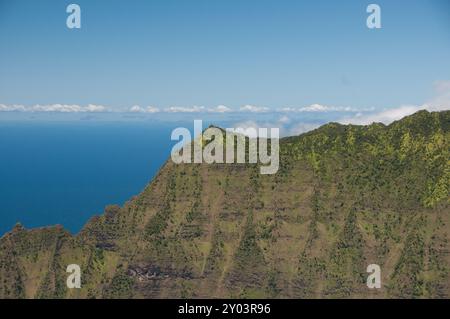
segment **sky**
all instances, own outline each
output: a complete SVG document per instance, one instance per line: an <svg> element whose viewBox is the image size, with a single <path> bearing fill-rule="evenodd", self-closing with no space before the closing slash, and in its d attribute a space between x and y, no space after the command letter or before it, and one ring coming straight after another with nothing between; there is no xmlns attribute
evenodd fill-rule
<svg viewBox="0 0 450 319"><path fill-rule="evenodd" d="M219 119L232 113L238 122L267 122L273 115L261 118L259 114L278 112L277 121L316 117L321 120L335 120L365 124L371 121L388 122L423 108L434 110L450 109L450 2L446 0L301 1L297 0L154 0L147 1L55 0L28 1L21 0L0 0L0 119L21 117L25 113L80 113L122 112L157 118L182 118L187 114L214 114ZM377 3L381 9L382 29L367 29L367 5ZM81 29L68 29L66 8L71 2L81 6Z"/></svg>

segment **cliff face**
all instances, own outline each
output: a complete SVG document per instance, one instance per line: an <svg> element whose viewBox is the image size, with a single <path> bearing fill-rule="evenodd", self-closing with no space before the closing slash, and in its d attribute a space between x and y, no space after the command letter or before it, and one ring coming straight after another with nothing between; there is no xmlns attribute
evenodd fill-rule
<svg viewBox="0 0 450 319"><path fill-rule="evenodd" d="M300 136L280 140L280 169L276 175L260 175L258 166L253 164L177 164L168 161L145 190L122 207L109 206L102 216L91 219L77 236L72 236L59 227L31 230L26 230L19 226L0 239L0 298L133 298L198 297L351 298L355 297L370 298L450 297L450 202L449 195L450 173L450 111L431 113L423 111L390 125L346 126L332 123ZM82 289L66 288L66 266L77 263L82 269ZM368 289L366 285L368 264L381 265L382 289Z"/></svg>

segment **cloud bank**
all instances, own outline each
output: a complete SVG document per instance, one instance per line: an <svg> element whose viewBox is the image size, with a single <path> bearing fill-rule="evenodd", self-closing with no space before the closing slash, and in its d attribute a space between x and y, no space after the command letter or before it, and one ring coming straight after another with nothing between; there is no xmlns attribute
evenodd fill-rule
<svg viewBox="0 0 450 319"><path fill-rule="evenodd" d="M0 111L7 112L49 112L72 113L83 113L90 112L88 113L103 112L107 112L108 108L102 105L98 105L90 104L86 106L74 105L62 104L40 105L29 106L17 105L8 105L0 104Z"/></svg>
<svg viewBox="0 0 450 319"><path fill-rule="evenodd" d="M234 109L224 105L219 105L215 107L195 106L172 106L164 108L160 108L152 106L143 107L138 105L134 105L128 108L116 108L99 105L90 104L86 106L63 104L36 105L32 106L16 105L10 105L0 104L0 111L7 112L64 112L68 113L89 112L106 112L139 113L158 113L162 112L167 113L227 113L231 112L240 113L266 113L270 112L279 113L300 113L305 112L314 113L337 112L347 112L368 111L361 109L356 109L349 107L341 107L327 106L319 104L314 104L303 107L294 107L274 108L252 105L245 105L237 109Z"/></svg>
<svg viewBox="0 0 450 319"><path fill-rule="evenodd" d="M375 109L373 108L367 109L363 109L350 107L330 106L318 104L313 104L308 106L302 107L287 107L276 109L280 112L288 113L292 112L293 113L312 112L314 113L335 112L353 112L372 111Z"/></svg>
<svg viewBox="0 0 450 319"><path fill-rule="evenodd" d="M270 121L255 121L251 120L238 122L233 125L234 128L241 128L243 134L254 138L251 134L246 133L251 131L248 129L252 128L256 130L256 131L260 128L268 128L266 129L274 128L278 128L280 133L280 137L299 135L306 132L313 130L319 127L322 123L314 123L302 122L292 123L292 121L285 116L282 116L276 120Z"/></svg>
<svg viewBox="0 0 450 319"><path fill-rule="evenodd" d="M379 112L366 114L362 113L358 113L354 117L341 119L337 122L344 124L367 125L374 123L382 123L387 125L402 118L413 114L421 110L426 110L431 112L436 111L450 110L450 81L438 81L434 83L434 96L423 105L405 105L398 107L383 110Z"/></svg>
<svg viewBox="0 0 450 319"><path fill-rule="evenodd" d="M17 104L10 105L0 104L0 112L48 112L71 113L98 113L107 112L152 114L159 113L197 113L201 114L214 113L220 114L229 113L243 114L247 113L252 114L256 114L275 113L283 115L275 124L280 124L291 127L293 133L303 132L314 126L312 125L303 123L299 123L294 131L295 124L291 123L296 114L310 114L310 117L316 113L330 114L330 118L335 121L345 124L354 124L365 125L377 122L388 124L421 110L435 111L450 110L450 80L443 80L434 82L434 95L425 103L421 105L403 105L398 107L388 108L378 111L373 108L357 108L346 106L334 106L319 104L315 103L307 106L297 107L290 107L272 108L248 104L235 109L224 105L219 105L214 107L196 106L173 106L162 108L151 106L142 107L138 105L134 105L128 108L116 108L93 104L89 104L85 106L73 104L55 104L26 106ZM334 113L344 113L341 118Z"/></svg>
<svg viewBox="0 0 450 319"><path fill-rule="evenodd" d="M159 108L154 107L150 106L149 106L145 108L141 107L137 105L133 105L129 110L130 112L135 113L157 113L160 111Z"/></svg>

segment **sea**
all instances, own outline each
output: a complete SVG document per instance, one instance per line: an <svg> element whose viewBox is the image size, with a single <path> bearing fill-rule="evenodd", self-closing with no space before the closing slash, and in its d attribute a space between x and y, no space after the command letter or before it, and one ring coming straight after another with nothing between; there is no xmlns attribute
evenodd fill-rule
<svg viewBox="0 0 450 319"><path fill-rule="evenodd" d="M12 229L17 222L28 228L32 228L60 224L73 234L77 233L91 217L102 213L106 205L114 204L122 205L133 196L139 194L152 179L170 155L171 148L176 142L171 141L171 132L177 124L127 122L59 122L31 121L19 122L0 122L0 236Z"/></svg>

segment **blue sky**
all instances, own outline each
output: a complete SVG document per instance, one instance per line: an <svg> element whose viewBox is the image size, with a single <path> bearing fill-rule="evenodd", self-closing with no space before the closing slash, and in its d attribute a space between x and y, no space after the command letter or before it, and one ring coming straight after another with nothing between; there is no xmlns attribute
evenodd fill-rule
<svg viewBox="0 0 450 319"><path fill-rule="evenodd" d="M305 113L311 105L324 106L320 111L382 112L407 105L421 106L436 100L441 103L440 109L448 107L450 71L450 3L446 0L345 1L237 0L203 0L103 1L97 0L49 1L0 0L0 103L4 110L20 110L13 105L24 106L27 110L34 105L82 106L65 110L95 112L101 110L87 105L104 106L105 110L122 111L138 105L135 111L149 110L147 116L156 116L157 111L172 110L172 115L194 111L212 113L220 105L252 114L276 110L300 109ZM371 3L380 4L382 11L382 29L372 31L366 27L366 6ZM66 6L71 3L79 4L82 11L82 29L72 31L66 27ZM53 110L44 107L33 110Z"/></svg>

